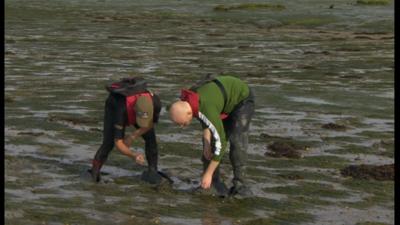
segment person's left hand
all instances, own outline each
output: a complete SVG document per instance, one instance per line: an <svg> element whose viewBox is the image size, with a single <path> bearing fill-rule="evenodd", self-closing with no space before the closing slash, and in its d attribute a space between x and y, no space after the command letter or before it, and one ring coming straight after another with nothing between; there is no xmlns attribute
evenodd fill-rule
<svg viewBox="0 0 400 225"><path fill-rule="evenodd" d="M202 178L201 185L202 188L205 189L209 189L211 187L212 179L212 175L210 175L206 173L205 173Z"/></svg>

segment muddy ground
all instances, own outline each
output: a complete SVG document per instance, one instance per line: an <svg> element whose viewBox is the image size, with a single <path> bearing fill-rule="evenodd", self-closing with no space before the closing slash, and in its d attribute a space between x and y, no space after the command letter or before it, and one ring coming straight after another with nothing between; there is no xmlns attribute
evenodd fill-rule
<svg viewBox="0 0 400 225"><path fill-rule="evenodd" d="M382 179L364 179L365 169L371 166L394 165L394 1L381 4L364 4L357 1L272 1L267 3L279 8L242 4L248 1L125 1L5 0L5 161L5 224L219 224L394 224L394 186L390 166L377 171ZM107 95L103 85L126 76L145 76L151 89L162 96L164 107L178 97L180 90L207 74L232 74L246 81L255 91L256 107L249 138L247 177L256 196L246 199L223 199L207 194L197 195L187 191L199 185L201 170L201 125L195 123L183 130L171 123L164 108L156 128L160 154L159 169L173 178L174 184L156 187L141 182L140 176L144 168L113 150L103 170L103 181L95 185L85 174L96 151L100 147L104 101ZM227 154L221 164L222 178L230 187L232 176ZM143 141L139 140L133 147L143 152ZM299 151L288 156L288 148Z"/></svg>

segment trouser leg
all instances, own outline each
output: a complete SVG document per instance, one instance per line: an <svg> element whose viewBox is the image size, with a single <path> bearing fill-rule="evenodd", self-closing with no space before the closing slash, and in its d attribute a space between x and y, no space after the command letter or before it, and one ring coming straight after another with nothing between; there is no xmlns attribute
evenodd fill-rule
<svg viewBox="0 0 400 225"><path fill-rule="evenodd" d="M155 132L154 127L150 130L141 136L145 141L145 154L148 165L148 170L143 172L141 178L143 180L152 184L160 184L162 180L162 176L159 174L158 169L158 149Z"/></svg>
<svg viewBox="0 0 400 225"><path fill-rule="evenodd" d="M230 142L230 153L229 155L233 170L233 174L234 176L232 181L234 186L244 185L245 184L245 180L247 157L248 136L247 132L240 132L236 133L233 133Z"/></svg>
<svg viewBox="0 0 400 225"><path fill-rule="evenodd" d="M113 104L114 98L113 100L111 96L109 96L106 101L105 105L103 125L103 139L102 143L100 147L97 151L92 162L92 167L91 172L93 179L97 182L101 181L100 180L100 169L107 159L109 154L112 150L114 146L114 140L113 125L114 113Z"/></svg>
<svg viewBox="0 0 400 225"><path fill-rule="evenodd" d="M148 163L148 169L150 170L157 171L158 157L158 149L155 132L154 128L153 128L141 136L144 139L145 143L145 153L146 159Z"/></svg>
<svg viewBox="0 0 400 225"><path fill-rule="evenodd" d="M248 137L250 122L254 114L254 99L251 93L250 97L245 100L230 114L230 117L225 127L229 129L229 133L230 151L229 155L233 171L234 176L232 182L234 188L240 188L240 186L246 186L247 181L246 180L247 151L248 143Z"/></svg>

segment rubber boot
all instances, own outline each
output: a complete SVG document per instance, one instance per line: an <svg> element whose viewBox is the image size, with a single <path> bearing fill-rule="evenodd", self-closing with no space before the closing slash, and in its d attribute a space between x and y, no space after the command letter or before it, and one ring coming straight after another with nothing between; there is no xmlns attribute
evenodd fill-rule
<svg viewBox="0 0 400 225"><path fill-rule="evenodd" d="M141 179L151 184L160 184L162 180L162 176L158 173L157 167L158 163L158 152L154 129L152 129L142 136L145 140L145 152L146 158L148 165L148 170L143 172L141 176Z"/></svg>
<svg viewBox="0 0 400 225"><path fill-rule="evenodd" d="M234 197L240 198L251 197L253 194L249 187L245 184L247 183L245 179L245 168L242 166L233 166L233 172L234 176L233 181L233 185L230 189L229 192L229 196Z"/></svg>
<svg viewBox="0 0 400 225"><path fill-rule="evenodd" d="M101 168L103 164L103 162L94 159L92 162L92 168L88 170L90 171L88 172L90 172L92 177L95 182L99 182L101 180L100 171Z"/></svg>
<svg viewBox="0 0 400 225"><path fill-rule="evenodd" d="M241 138L235 138L231 144L230 158L233 171L233 176L234 176L232 181L233 185L230 189L229 196L244 197L249 197L253 194L248 186L248 182L246 179L246 169L245 165L247 161L247 154L244 150L243 146L245 146L248 144Z"/></svg>

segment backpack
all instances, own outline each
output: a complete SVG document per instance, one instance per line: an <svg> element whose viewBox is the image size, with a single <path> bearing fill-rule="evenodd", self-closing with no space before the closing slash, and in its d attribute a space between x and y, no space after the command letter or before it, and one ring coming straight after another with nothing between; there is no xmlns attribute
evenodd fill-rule
<svg viewBox="0 0 400 225"><path fill-rule="evenodd" d="M111 83L106 85L106 90L113 94L117 94L125 96L129 96L145 92L148 92L147 88L147 84L145 80L143 78L139 77L133 78L135 77L131 77L129 78L122 78L120 81Z"/></svg>
<svg viewBox="0 0 400 225"><path fill-rule="evenodd" d="M120 81L111 83L107 85L106 86L107 91L108 91L112 94L117 94L125 96L130 96L141 93L147 92L151 93L151 95L153 102L154 109L153 122L157 123L159 118L159 116L162 106L161 100L160 100L159 96L153 93L147 89L147 84L145 80L143 78L139 77L133 78L135 77L132 77L128 78L122 78Z"/></svg>
<svg viewBox="0 0 400 225"><path fill-rule="evenodd" d="M203 76L201 79L196 82L195 83L194 85L189 88L189 90L196 92L198 88L209 82L213 81L214 79L214 77L210 74L206 74L208 75Z"/></svg>

